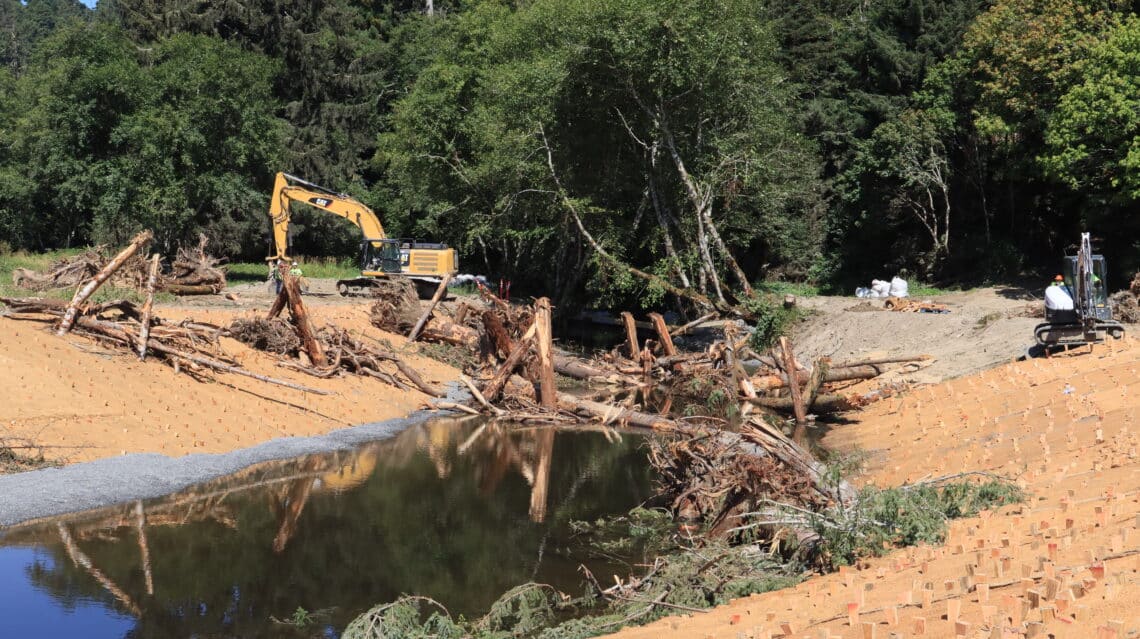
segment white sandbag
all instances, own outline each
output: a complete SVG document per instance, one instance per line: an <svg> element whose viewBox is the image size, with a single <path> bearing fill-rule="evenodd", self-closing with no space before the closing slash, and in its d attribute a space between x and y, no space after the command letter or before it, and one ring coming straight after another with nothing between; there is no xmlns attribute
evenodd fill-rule
<svg viewBox="0 0 1140 639"><path fill-rule="evenodd" d="M1068 311L1074 309L1074 301L1068 292L1067 287L1059 286L1048 286L1045 291L1045 304L1047 309L1054 310Z"/></svg>
<svg viewBox="0 0 1140 639"><path fill-rule="evenodd" d="M890 296L890 282L878 280L877 279L872 281L872 290L874 293L873 297L880 298L884 298Z"/></svg>
<svg viewBox="0 0 1140 639"><path fill-rule="evenodd" d="M870 297L872 292L870 288L864 287L858 287L855 292L855 296L858 298L866 298Z"/></svg>
<svg viewBox="0 0 1140 639"><path fill-rule="evenodd" d="M889 288L889 295L891 296L903 298L908 297L908 283L904 280L896 276L890 281Z"/></svg>

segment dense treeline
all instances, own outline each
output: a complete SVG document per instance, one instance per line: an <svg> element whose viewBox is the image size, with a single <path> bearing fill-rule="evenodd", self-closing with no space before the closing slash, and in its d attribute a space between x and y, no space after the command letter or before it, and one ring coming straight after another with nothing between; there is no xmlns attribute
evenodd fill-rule
<svg viewBox="0 0 1140 639"><path fill-rule="evenodd" d="M903 269L919 278L941 281L998 279L1050 267L1082 228L1100 236L1118 274L1140 268L1135 202L1140 198L1140 23L1137 2L1118 0L712 0L357 0L192 2L188 0L102 0L94 11L72 0L0 1L0 240L10 248L40 249L122 240L143 226L153 228L164 251L207 231L217 253L252 260L266 254L267 200L274 171L286 170L353 195L374 206L393 235L438 239L459 247L465 269L508 277L519 287L573 301L658 304L663 281L732 302L764 278L806 279L843 288ZM332 216L298 211L295 246L302 253L352 256L358 232Z"/></svg>

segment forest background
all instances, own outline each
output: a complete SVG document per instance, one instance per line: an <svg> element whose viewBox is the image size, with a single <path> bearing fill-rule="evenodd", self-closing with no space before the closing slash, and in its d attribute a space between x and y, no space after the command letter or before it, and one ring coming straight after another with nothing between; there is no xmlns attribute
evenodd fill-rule
<svg viewBox="0 0 1140 639"><path fill-rule="evenodd" d="M668 298L663 282L731 302L745 298L760 281L795 281L841 291L898 273L930 283L980 283L1049 274L1083 229L1098 237L1120 285L1140 264L1140 34L1139 3L1114 0L668 0L100 0L94 10L72 0L1 0L0 25L0 250L43 250L99 243L120 244L143 227L155 230L157 250L168 254L206 232L212 253L254 262L268 254L268 200L274 173L283 170L358 198L376 210L392 236L446 241L460 250L462 270L512 279L515 289L553 296L558 305L660 306ZM296 210L295 253L352 257L358 253L359 230L332 215Z"/></svg>

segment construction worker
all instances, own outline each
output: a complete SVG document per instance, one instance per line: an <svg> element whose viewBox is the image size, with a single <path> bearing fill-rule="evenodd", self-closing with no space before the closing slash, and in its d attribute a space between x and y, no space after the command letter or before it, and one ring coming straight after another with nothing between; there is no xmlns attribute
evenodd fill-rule
<svg viewBox="0 0 1140 639"><path fill-rule="evenodd" d="M271 279L274 294L280 294L283 284L283 274L285 267L284 261L279 259L275 263L270 265L270 281Z"/></svg>
<svg viewBox="0 0 1140 639"><path fill-rule="evenodd" d="M1064 279L1061 275L1057 275L1051 284L1045 291L1045 304L1047 309L1055 311L1070 311L1074 309L1074 304L1072 296L1068 289L1064 284Z"/></svg>
<svg viewBox="0 0 1140 639"><path fill-rule="evenodd" d="M303 273L301 268L296 260L293 260L289 272L290 275L298 280L298 286L303 293L307 293L309 288L308 281L303 277Z"/></svg>

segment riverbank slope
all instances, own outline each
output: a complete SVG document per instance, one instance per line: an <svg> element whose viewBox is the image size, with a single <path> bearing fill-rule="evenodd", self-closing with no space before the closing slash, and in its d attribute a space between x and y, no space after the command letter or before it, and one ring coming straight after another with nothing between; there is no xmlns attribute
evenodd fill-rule
<svg viewBox="0 0 1140 639"><path fill-rule="evenodd" d="M1026 503L952 522L948 540L940 546L902 549L839 573L810 579L795 588L742 599L703 614L668 618L614 635L625 639L657 637L740 638L992 637L1123 638L1140 634L1140 439L1136 421L1140 400L1140 342L1130 340L1044 359L1017 362L918 389L873 405L827 433L822 442L829 449L866 457L859 483L891 487L974 471L1014 478L1027 492Z"/></svg>
<svg viewBox="0 0 1140 639"><path fill-rule="evenodd" d="M273 358L228 338L221 338L221 348L250 371L332 392L324 397L225 373L199 381L158 361L141 362L124 350L106 348L92 340L74 335L56 337L48 325L0 318L0 388L5 389L0 421L0 436L13 443L30 442L43 449L46 458L68 464L131 453L152 452L176 457L192 453L219 453L252 446L275 438L317 435L348 426L405 416L426 405L427 396L417 391L402 391L371 378L347 376L324 380L276 365ZM331 323L357 334L389 342L397 350L406 348L405 338L378 330L369 323L367 300L336 301L309 305L316 326ZM171 322L190 317L223 326L241 316L264 316L264 304L223 302L208 306L156 305L156 314ZM458 370L417 354L414 347L401 352L429 383L443 385L458 379Z"/></svg>

